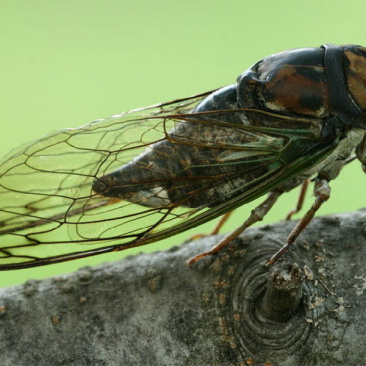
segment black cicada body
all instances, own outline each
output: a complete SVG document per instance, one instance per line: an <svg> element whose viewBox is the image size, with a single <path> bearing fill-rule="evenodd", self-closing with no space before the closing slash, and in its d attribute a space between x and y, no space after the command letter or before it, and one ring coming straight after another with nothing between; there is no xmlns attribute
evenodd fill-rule
<svg viewBox="0 0 366 366"><path fill-rule="evenodd" d="M278 195L297 186L310 177L316 176L316 202L307 218L289 238L288 246L307 224L321 203L329 197L328 181L335 178L354 149L362 163L366 163L365 135L366 83L366 49L359 46L325 46L286 51L264 59L242 74L234 84L215 91L118 115L77 128L58 131L19 148L0 161L0 270L17 269L59 262L148 244L181 232L224 214L269 192L270 197L258 211L265 215Z"/></svg>

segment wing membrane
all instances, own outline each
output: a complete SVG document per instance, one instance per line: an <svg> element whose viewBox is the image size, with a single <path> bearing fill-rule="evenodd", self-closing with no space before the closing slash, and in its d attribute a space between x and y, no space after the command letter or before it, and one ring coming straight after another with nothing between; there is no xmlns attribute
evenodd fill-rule
<svg viewBox="0 0 366 366"><path fill-rule="evenodd" d="M311 145L318 141L320 130L319 121L310 119L295 119L259 111L240 109L194 113L194 108L208 93L127 113L91 123L78 128L56 131L35 142L24 145L0 161L0 269L12 269L41 265L139 246L165 238L207 221L258 197L307 169L322 159L335 147L331 143L320 146L311 157L294 155L293 161L283 161L283 152L300 139L305 139ZM114 171L123 180L108 179Z"/></svg>

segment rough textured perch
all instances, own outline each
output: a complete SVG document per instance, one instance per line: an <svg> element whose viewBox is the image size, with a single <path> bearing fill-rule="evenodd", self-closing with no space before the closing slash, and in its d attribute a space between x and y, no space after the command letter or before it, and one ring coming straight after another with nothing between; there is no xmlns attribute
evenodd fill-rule
<svg viewBox="0 0 366 366"><path fill-rule="evenodd" d="M316 219L301 236L284 261L271 270L263 264L280 246L282 241L295 224L291 222L251 229L215 258L204 258L192 270L185 265L185 260L213 245L219 239L212 237L186 244L169 251L131 257L120 262L81 270L71 275L40 281L29 281L25 285L1 290L0 296L0 365L38 365L231 365L361 365L366 358L366 315L365 311L366 289L366 248L365 211Z"/></svg>
<svg viewBox="0 0 366 366"><path fill-rule="evenodd" d="M280 321L287 322L297 311L302 297L302 293L304 278L304 274L299 265L291 261L288 262L284 260L272 266L269 270L270 272L267 279L266 288L263 297L262 308L266 317L275 321Z"/></svg>

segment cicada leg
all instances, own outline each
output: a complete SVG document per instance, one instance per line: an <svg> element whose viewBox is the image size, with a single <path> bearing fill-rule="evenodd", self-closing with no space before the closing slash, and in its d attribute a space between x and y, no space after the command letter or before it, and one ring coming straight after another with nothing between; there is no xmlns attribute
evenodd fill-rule
<svg viewBox="0 0 366 366"><path fill-rule="evenodd" d="M356 150L356 155L360 162L361 162L363 171L366 173L366 134L365 134L362 141L360 143L357 147Z"/></svg>
<svg viewBox="0 0 366 366"><path fill-rule="evenodd" d="M311 207L304 216L298 223L288 236L286 244L267 261L267 264L270 265L274 264L283 254L287 252L296 239L312 220L315 214L323 204L325 202L329 199L330 195L330 188L327 180L323 179L317 179L315 183L314 191L315 195L315 201Z"/></svg>
<svg viewBox="0 0 366 366"><path fill-rule="evenodd" d="M196 234L191 237L190 240L194 240L208 236L210 236L217 235L221 229L227 221L234 211L231 211L225 214L220 217L219 221L213 230L208 234Z"/></svg>
<svg viewBox="0 0 366 366"><path fill-rule="evenodd" d="M210 234L211 235L217 235L221 229L228 220L234 211L230 211L220 217L220 219L216 226L212 231Z"/></svg>
<svg viewBox="0 0 366 366"><path fill-rule="evenodd" d="M297 213L302 209L305 198L305 197L309 183L309 181L311 180L307 179L303 181L298 199L296 207L290 211L286 217L286 221L291 220L292 216Z"/></svg>
<svg viewBox="0 0 366 366"><path fill-rule="evenodd" d="M220 251L236 238L246 229L251 226L255 223L261 221L274 205L278 198L283 192L279 190L274 190L268 194L268 196L264 202L263 202L252 211L250 217L239 227L230 233L226 236L216 245L210 250L206 252L200 254L188 260L187 263L190 267L199 260L205 257L216 254Z"/></svg>

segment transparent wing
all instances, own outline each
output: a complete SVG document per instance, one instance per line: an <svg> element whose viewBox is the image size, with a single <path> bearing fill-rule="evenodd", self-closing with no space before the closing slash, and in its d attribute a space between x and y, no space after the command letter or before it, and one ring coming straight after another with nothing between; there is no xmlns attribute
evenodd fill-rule
<svg viewBox="0 0 366 366"><path fill-rule="evenodd" d="M147 244L178 233L207 221L256 198L304 170L329 153L330 145L320 149L311 159L295 154L289 161L283 161L283 155L297 140L306 141L311 148L319 136L319 122L309 119L296 120L276 115L264 114L260 111L234 110L193 113L194 108L209 92L197 96L126 113L78 127L54 132L37 141L22 146L12 152L0 162L0 269L16 269L53 263Z"/></svg>

